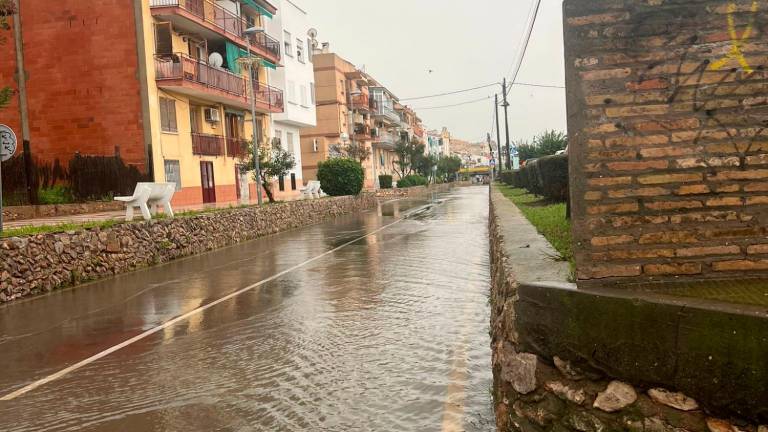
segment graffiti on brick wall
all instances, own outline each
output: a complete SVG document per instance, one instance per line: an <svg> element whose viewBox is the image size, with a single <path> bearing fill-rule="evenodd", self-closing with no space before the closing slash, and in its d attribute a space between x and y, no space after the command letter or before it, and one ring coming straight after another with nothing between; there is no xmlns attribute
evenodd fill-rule
<svg viewBox="0 0 768 432"><path fill-rule="evenodd" d="M724 139L734 151L716 153L730 153L736 157L723 158L712 154L704 148L696 165L708 168L730 166L745 169L748 155L758 153L768 154L768 88L766 64L750 64L744 53L744 46L764 30L756 31L755 17L759 9L757 1L753 1L748 12L751 14L746 22L738 22L735 15L739 10L735 3L729 4L727 12L728 34L730 38L730 50L723 56L716 59L693 60L701 43L702 35L687 36L670 35L663 45L673 53L677 48L680 53L675 61L676 70L670 74L667 103L673 106L689 105L691 113L700 119L698 125L690 130L694 133L691 140L695 146L705 139ZM639 84L652 79L653 67L641 72L638 79ZM656 121L660 129L668 130L663 121Z"/></svg>
<svg viewBox="0 0 768 432"><path fill-rule="evenodd" d="M728 25L728 30L731 40L731 49L724 57L712 63L711 70L720 70L733 62L737 62L745 72L752 74L753 70L742 51L743 44L751 38L753 32L755 15L758 10L758 2L754 0L751 6L752 15L749 22L743 32L739 35L736 23L735 14L738 11L736 3L730 3L728 7L728 15L727 19Z"/></svg>

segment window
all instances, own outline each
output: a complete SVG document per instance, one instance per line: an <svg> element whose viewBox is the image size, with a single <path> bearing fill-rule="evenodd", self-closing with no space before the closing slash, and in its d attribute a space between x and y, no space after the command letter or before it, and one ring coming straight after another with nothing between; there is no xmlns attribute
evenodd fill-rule
<svg viewBox="0 0 768 432"><path fill-rule="evenodd" d="M310 39L307 40L308 59L311 63L313 61L313 57L314 53L313 52L314 48L312 44L312 40Z"/></svg>
<svg viewBox="0 0 768 432"><path fill-rule="evenodd" d="M273 139L273 148L277 149L282 147L282 131L278 129L275 129L275 135Z"/></svg>
<svg viewBox="0 0 768 432"><path fill-rule="evenodd" d="M318 152L318 141L317 139L313 139L313 152Z"/></svg>
<svg viewBox="0 0 768 432"><path fill-rule="evenodd" d="M288 101L295 104L296 102L296 85L294 81L289 80L288 83Z"/></svg>
<svg viewBox="0 0 768 432"><path fill-rule="evenodd" d="M176 160L164 160L165 174L165 178L167 183L175 183L177 192L182 189L181 183L180 172L180 162Z"/></svg>
<svg viewBox="0 0 768 432"><path fill-rule="evenodd" d="M176 115L175 100L161 97L160 100L161 128L163 132L169 132L174 133L178 132Z"/></svg>
<svg viewBox="0 0 768 432"><path fill-rule="evenodd" d="M310 83L309 88L310 86L310 103L313 105L315 105L315 87L314 83Z"/></svg>
<svg viewBox="0 0 768 432"><path fill-rule="evenodd" d="M156 54L170 54L173 52L172 35L171 23L158 23L155 27L155 32Z"/></svg>
<svg viewBox="0 0 768 432"><path fill-rule="evenodd" d="M300 91L300 101L301 105L305 107L308 105L307 94L307 89L305 85L301 85L299 89Z"/></svg>
<svg viewBox="0 0 768 432"><path fill-rule="evenodd" d="M287 150L290 154L294 154L294 134L291 132L287 132L286 139L286 144Z"/></svg>
<svg viewBox="0 0 768 432"><path fill-rule="evenodd" d="M286 31L284 31L284 50L286 55L290 57L294 57L293 51L292 40L292 36L290 32Z"/></svg>
<svg viewBox="0 0 768 432"><path fill-rule="evenodd" d="M297 38L296 42L297 48L297 59L302 63L306 62L305 61L304 56L304 45L302 40Z"/></svg>
<svg viewBox="0 0 768 432"><path fill-rule="evenodd" d="M295 173L291 173L290 175L291 183L291 189L295 191L297 188L296 174Z"/></svg>

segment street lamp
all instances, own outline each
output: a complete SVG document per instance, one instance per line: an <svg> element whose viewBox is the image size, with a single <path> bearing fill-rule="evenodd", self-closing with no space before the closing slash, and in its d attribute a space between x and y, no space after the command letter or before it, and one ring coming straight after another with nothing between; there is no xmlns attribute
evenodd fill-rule
<svg viewBox="0 0 768 432"><path fill-rule="evenodd" d="M261 64L261 59L251 55L251 48L249 35L265 31L259 27L251 27L244 31L248 55L247 59L242 58L238 59L242 64L246 64L248 67L249 76L247 80L250 84L251 94L250 100L252 120L252 141L254 146L253 153L255 169L257 200L259 207L263 204L260 173L260 157L259 155L260 145L257 141L256 101L255 100L255 86L253 73L255 64Z"/></svg>

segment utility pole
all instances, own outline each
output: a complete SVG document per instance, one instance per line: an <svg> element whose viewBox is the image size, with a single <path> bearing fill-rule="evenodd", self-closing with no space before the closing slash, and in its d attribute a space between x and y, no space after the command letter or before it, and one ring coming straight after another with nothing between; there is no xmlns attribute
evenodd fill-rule
<svg viewBox="0 0 768 432"><path fill-rule="evenodd" d="M497 157L498 159L497 164L497 168L500 172L503 166L502 150L501 146L500 129L499 117L498 106L499 106L498 99L498 94L496 94L494 100L494 104L496 124L497 148L498 148Z"/></svg>
<svg viewBox="0 0 768 432"><path fill-rule="evenodd" d="M30 142L30 128L26 80L26 73L24 65L23 42L23 35L21 25L21 19L20 0L15 0L15 12L13 16L14 38L17 69L17 77L19 100L19 107L22 129L22 141L24 160L25 180L28 199L32 205L37 204L37 191L34 185L32 172L33 170L31 149Z"/></svg>
<svg viewBox="0 0 768 432"><path fill-rule="evenodd" d="M503 83L503 97L504 117L505 121L506 143L506 152L507 156L506 167L510 171L512 168L512 164L510 146L509 130L508 115L508 108L509 104L507 100L507 87L506 78L504 78Z"/></svg>
<svg viewBox="0 0 768 432"><path fill-rule="evenodd" d="M491 134L487 132L487 142L490 149L491 155L491 159L493 162L494 158L494 152L491 140ZM492 185L494 182L494 174L496 165L490 167L490 184Z"/></svg>
<svg viewBox="0 0 768 432"><path fill-rule="evenodd" d="M249 76L247 81L250 82L251 98L252 136L253 146L254 168L254 172L256 179L256 186L257 202L259 206L263 205L262 189L261 182L260 151L259 133L257 133L258 125L256 115L255 87L258 76L254 76L254 71L258 70L255 65L256 59L252 56L250 44L250 35L256 31L248 28L245 36L248 55L248 72Z"/></svg>

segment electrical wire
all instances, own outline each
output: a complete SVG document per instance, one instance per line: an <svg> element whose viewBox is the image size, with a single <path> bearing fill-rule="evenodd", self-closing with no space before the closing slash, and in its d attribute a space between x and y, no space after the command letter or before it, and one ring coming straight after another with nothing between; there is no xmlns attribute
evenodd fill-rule
<svg viewBox="0 0 768 432"><path fill-rule="evenodd" d="M508 95L510 89L515 83L523 62L527 49L529 45L535 23L537 18L541 3L541 0L536 0L535 7L532 18L530 21L526 34L525 39L525 43L518 59L514 68L514 72L512 76L510 81L511 85L507 88L506 95Z"/></svg>
<svg viewBox="0 0 768 432"><path fill-rule="evenodd" d="M439 97L457 94L486 88L499 85L501 84L497 82L498 83L493 83L481 86L465 89L426 96L415 97L409 98L402 98L398 101L409 101L426 99Z"/></svg>
<svg viewBox="0 0 768 432"><path fill-rule="evenodd" d="M455 107L460 106L476 103L483 101L486 101L492 97L490 95L483 98L478 99L464 102L455 104L440 106L427 107L417 108L412 108L416 111L431 110L438 109Z"/></svg>

